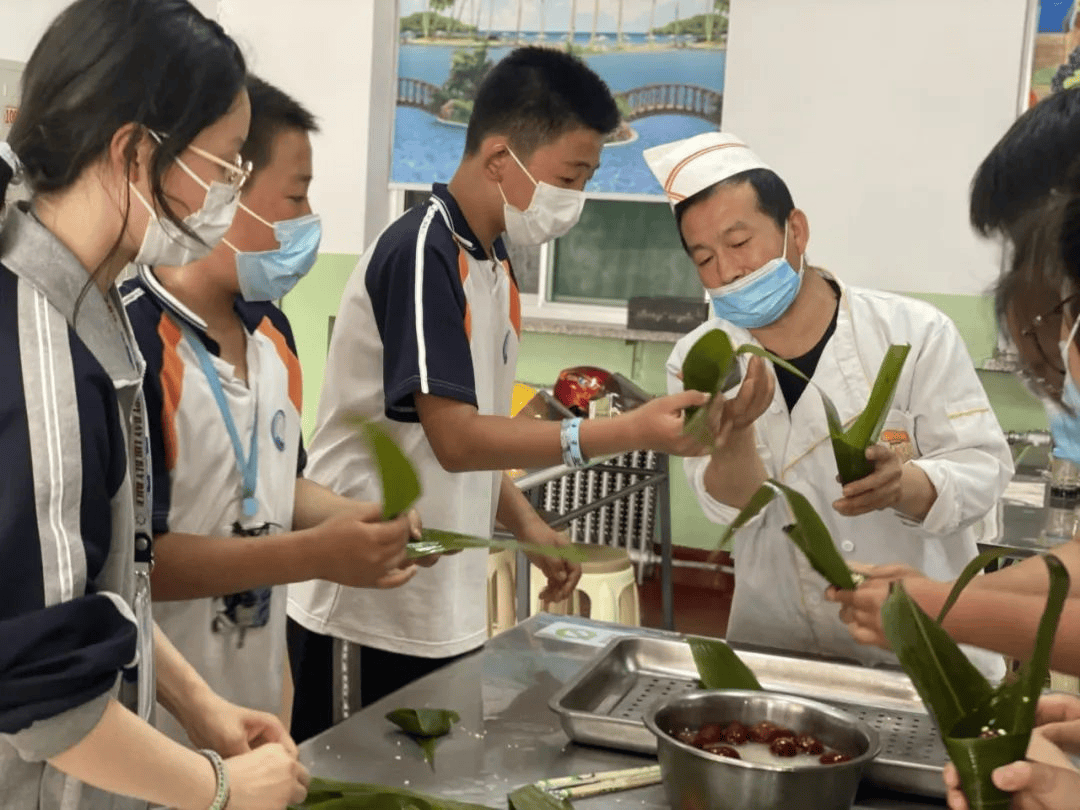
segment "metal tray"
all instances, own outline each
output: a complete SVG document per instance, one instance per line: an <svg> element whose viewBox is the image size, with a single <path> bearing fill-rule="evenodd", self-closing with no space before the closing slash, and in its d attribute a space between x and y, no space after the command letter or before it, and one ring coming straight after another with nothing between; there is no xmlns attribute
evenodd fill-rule
<svg viewBox="0 0 1080 810"><path fill-rule="evenodd" d="M948 758L936 728L910 680L900 672L740 650L739 655L766 689L821 700L850 712L879 731L881 752L868 768L866 780L880 787L938 797L945 796L940 770ZM549 701L550 708L559 715L565 733L576 742L644 753L655 753L657 743L642 721L646 708L657 699L672 697L697 688L697 670L688 644L678 639L624 636L613 640Z"/></svg>

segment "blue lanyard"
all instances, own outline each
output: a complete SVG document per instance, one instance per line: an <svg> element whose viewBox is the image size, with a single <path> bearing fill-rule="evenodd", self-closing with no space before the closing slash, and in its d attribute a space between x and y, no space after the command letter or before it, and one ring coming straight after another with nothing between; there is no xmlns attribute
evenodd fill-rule
<svg viewBox="0 0 1080 810"><path fill-rule="evenodd" d="M199 338L185 325L181 326L198 359L215 399L233 446L237 467L243 480L243 511L246 517L253 517L258 509L258 502L255 496L258 473L257 463L258 455L258 403L256 402L249 452L245 460L238 432L226 400L217 371L214 367L209 353Z"/></svg>

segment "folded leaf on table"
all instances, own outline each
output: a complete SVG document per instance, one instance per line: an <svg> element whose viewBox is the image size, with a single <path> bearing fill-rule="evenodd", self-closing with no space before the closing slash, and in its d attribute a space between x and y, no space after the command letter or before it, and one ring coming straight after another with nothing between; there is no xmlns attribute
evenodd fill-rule
<svg viewBox="0 0 1080 810"><path fill-rule="evenodd" d="M434 769L434 761L436 740L449 733L453 725L460 720L459 714L452 710L426 708L422 709L400 708L387 714L386 719L396 724L419 745L428 764Z"/></svg>
<svg viewBox="0 0 1080 810"><path fill-rule="evenodd" d="M582 549L572 545L552 546L507 539L482 538L439 529L425 529L421 530L421 539L407 544L406 555L409 560L433 554L441 554L473 548L485 548L501 550L522 551L529 554L560 558L573 562L581 562L587 556Z"/></svg>
<svg viewBox="0 0 1080 810"><path fill-rule="evenodd" d="M410 708L400 708L386 714L386 718L398 726L408 734L420 736L441 736L447 734L455 723L460 722L460 716L456 711L443 709L429 708L414 709Z"/></svg>
<svg viewBox="0 0 1080 810"><path fill-rule="evenodd" d="M568 799L556 797L533 784L529 784L519 788L510 793L507 798L510 810L573 810L573 806Z"/></svg>
<svg viewBox="0 0 1080 810"><path fill-rule="evenodd" d="M842 589L854 589L855 585L850 569L836 548L834 541L823 521L811 504L802 494L773 479L767 479L753 495L726 530L720 541L720 549L730 550L730 541L736 531L765 508L779 494L785 498L795 522L784 528L785 532L806 556L812 567L831 584Z"/></svg>
<svg viewBox="0 0 1080 810"><path fill-rule="evenodd" d="M1050 573L1046 606L1038 628L1034 650L1013 679L994 688L970 662L940 624L973 574L996 553L992 552L974 561L956 582L938 622L931 619L908 595L901 582L895 583L882 609L882 622L885 635L937 724L949 756L956 766L971 810L1003 810L1011 805L1011 796L992 785L991 774L995 768L1024 758L1034 724L1036 705L1048 672L1053 639L1069 589L1069 575L1062 562L1052 555L1041 555Z"/></svg>
<svg viewBox="0 0 1080 810"><path fill-rule="evenodd" d="M691 636L686 639L692 652L702 686L706 689L753 689L758 690L762 688L754 674L726 643L718 639Z"/></svg>
<svg viewBox="0 0 1080 810"><path fill-rule="evenodd" d="M381 427L371 422L363 422L358 426L374 457L383 493L383 520L390 520L407 511L420 496L421 488L414 467L390 436Z"/></svg>
<svg viewBox="0 0 1080 810"><path fill-rule="evenodd" d="M302 803L290 806L291 810L370 810L465 810L492 810L486 806L452 800L395 787L362 783L343 782L312 777L306 798Z"/></svg>

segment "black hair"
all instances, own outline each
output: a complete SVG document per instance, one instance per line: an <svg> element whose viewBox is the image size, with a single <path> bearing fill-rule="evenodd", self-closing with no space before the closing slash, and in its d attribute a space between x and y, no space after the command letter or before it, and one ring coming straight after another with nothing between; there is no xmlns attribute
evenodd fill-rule
<svg viewBox="0 0 1080 810"><path fill-rule="evenodd" d="M253 74L248 74L246 84L251 106L251 121L247 139L242 150L243 158L251 162L255 174L271 162L274 139L283 129L293 129L306 133L318 132L318 126L315 118L310 111L280 89Z"/></svg>
<svg viewBox="0 0 1080 810"><path fill-rule="evenodd" d="M1025 212L1066 181L1069 167L1077 153L1077 145L1080 141L1080 86L1048 96L1036 104L1017 119L981 163L972 180L970 202L970 222L976 230L986 236L999 232L1009 235Z"/></svg>
<svg viewBox="0 0 1080 810"><path fill-rule="evenodd" d="M226 114L243 88L247 67L237 46L217 23L206 18L186 0L76 0L51 23L32 53L23 74L20 108L7 140L24 167L25 178L34 194L46 194L68 188L90 164L104 156L116 131L130 122L139 125L125 148L129 168L134 159L139 141L151 130L162 137L148 168L152 197L165 216L190 236L195 236L170 206L161 181L174 160L202 130ZM112 257L119 248L123 230L108 255ZM125 229L130 205L130 195L124 214Z"/></svg>
<svg viewBox="0 0 1080 810"><path fill-rule="evenodd" d="M519 158L524 160L540 146L553 142L566 132L585 127L606 136L619 125L620 115L610 90L603 80L580 59L560 50L530 46L516 49L491 68L478 89L467 128L465 155L475 154L484 139L493 134L505 134Z"/></svg>
<svg viewBox="0 0 1080 810"><path fill-rule="evenodd" d="M771 169L757 168L741 172L707 187L676 204L674 211L677 228L684 248L689 254L689 249L682 235L681 222L687 211L696 205L710 198L719 188L747 183L751 185L756 194L758 210L767 215L783 231L795 205L789 189L784 181Z"/></svg>

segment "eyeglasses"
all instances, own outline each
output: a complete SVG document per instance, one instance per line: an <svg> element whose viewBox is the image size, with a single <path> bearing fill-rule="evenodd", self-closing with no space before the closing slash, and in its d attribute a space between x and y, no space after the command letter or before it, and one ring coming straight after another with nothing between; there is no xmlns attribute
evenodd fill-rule
<svg viewBox="0 0 1080 810"><path fill-rule="evenodd" d="M231 163L189 143L186 148L201 157L224 169L224 182L238 192L242 189L252 172L254 166L250 160L244 161L239 153ZM159 145L163 142L165 136L155 131L149 130L150 134ZM184 163L177 158L181 166L190 174L194 174Z"/></svg>
<svg viewBox="0 0 1080 810"><path fill-rule="evenodd" d="M187 148L199 156L204 158L221 167L225 171L224 182L232 187L235 191L240 191L250 176L253 166L252 161L246 161L238 154L232 163L223 160L199 148L189 144Z"/></svg>
<svg viewBox="0 0 1080 810"><path fill-rule="evenodd" d="M1060 300L1053 308L1044 313L1035 316L1028 327L1020 330L1019 334L1026 344L1034 347L1036 355L1030 368L1020 374L1028 382L1043 390L1055 399L1060 399L1066 371L1062 363L1060 347L1063 317L1073 318L1073 304L1080 299L1080 291ZM1025 345L1018 346L1022 351Z"/></svg>

